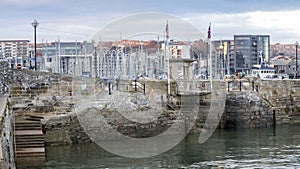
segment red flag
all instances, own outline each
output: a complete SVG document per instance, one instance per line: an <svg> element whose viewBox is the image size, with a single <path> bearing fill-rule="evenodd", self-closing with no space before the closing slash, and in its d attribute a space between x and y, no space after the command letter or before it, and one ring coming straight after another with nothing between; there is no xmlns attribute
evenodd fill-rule
<svg viewBox="0 0 300 169"><path fill-rule="evenodd" d="M211 39L211 24L209 24L208 33L207 31L208 35L207 38L210 39Z"/></svg>
<svg viewBox="0 0 300 169"><path fill-rule="evenodd" d="M169 36L169 33L168 22L167 20L166 28L165 33L166 31L166 37L168 40Z"/></svg>

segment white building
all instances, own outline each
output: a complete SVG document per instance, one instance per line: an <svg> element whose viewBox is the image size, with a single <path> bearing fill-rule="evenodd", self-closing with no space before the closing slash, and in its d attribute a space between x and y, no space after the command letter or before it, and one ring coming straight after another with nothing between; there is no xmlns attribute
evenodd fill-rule
<svg viewBox="0 0 300 169"><path fill-rule="evenodd" d="M11 69L12 68L16 68L17 66L17 64L21 64L21 66L29 66L29 54L28 50L29 46L29 40L0 40L0 58L6 59L9 61Z"/></svg>
<svg viewBox="0 0 300 169"><path fill-rule="evenodd" d="M42 54L43 52L43 60L44 64L42 65L43 69L54 73L69 74L79 76L92 76L93 70L93 59L94 49L90 43L84 42L61 42L59 41L43 44Z"/></svg>

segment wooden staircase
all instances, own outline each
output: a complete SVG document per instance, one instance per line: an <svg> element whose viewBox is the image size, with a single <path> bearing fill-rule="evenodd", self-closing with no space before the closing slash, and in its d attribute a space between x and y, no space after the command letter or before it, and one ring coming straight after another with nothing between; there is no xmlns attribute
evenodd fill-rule
<svg viewBox="0 0 300 169"><path fill-rule="evenodd" d="M46 161L46 157L44 139L42 128L41 124L39 120L16 119L15 126L15 130L14 134L15 140L15 147L14 145L15 151L15 158L16 166L18 167L35 166L39 166L45 162Z"/></svg>

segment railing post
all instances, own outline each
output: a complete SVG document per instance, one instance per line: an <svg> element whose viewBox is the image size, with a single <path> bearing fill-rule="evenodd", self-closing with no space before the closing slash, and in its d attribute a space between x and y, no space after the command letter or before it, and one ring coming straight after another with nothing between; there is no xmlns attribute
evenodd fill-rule
<svg viewBox="0 0 300 169"><path fill-rule="evenodd" d="M116 90L119 90L119 79L117 79L116 84Z"/></svg>
<svg viewBox="0 0 300 169"><path fill-rule="evenodd" d="M111 95L111 83L110 82L108 83L109 95Z"/></svg>
<svg viewBox="0 0 300 169"><path fill-rule="evenodd" d="M137 91L137 79L135 77L135 91Z"/></svg>
<svg viewBox="0 0 300 169"><path fill-rule="evenodd" d="M259 92L258 89L258 85L256 85L256 92L258 93Z"/></svg>
<svg viewBox="0 0 300 169"><path fill-rule="evenodd" d="M230 82L228 80L227 85L228 93L230 90L230 83L229 85Z"/></svg>
<svg viewBox="0 0 300 169"><path fill-rule="evenodd" d="M240 86L240 91L242 91L242 81L240 81L240 85L239 88Z"/></svg>

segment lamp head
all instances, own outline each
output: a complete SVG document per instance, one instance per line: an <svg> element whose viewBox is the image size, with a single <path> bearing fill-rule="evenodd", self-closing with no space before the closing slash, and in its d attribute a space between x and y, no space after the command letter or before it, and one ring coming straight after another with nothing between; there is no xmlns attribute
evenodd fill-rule
<svg viewBox="0 0 300 169"><path fill-rule="evenodd" d="M34 20L31 24L33 27L37 27L39 24L35 18Z"/></svg>

